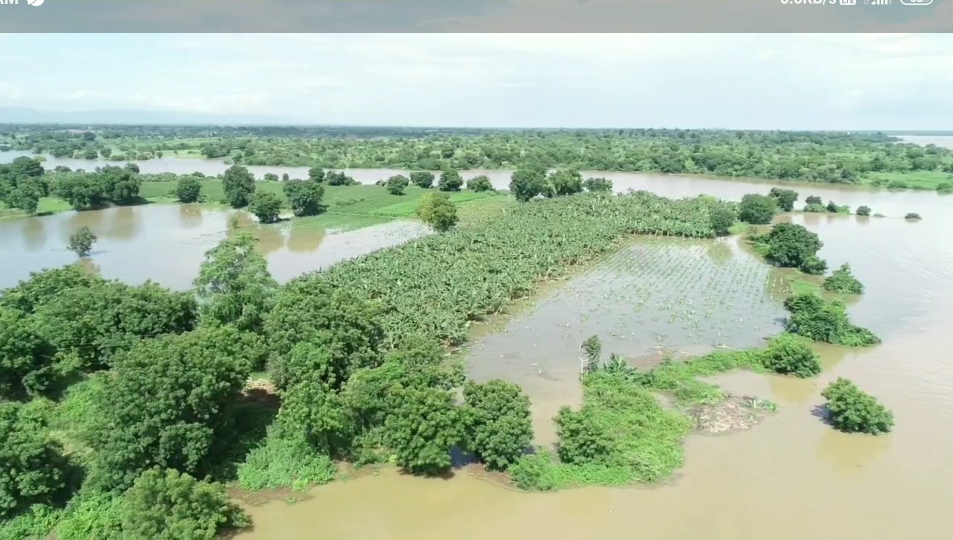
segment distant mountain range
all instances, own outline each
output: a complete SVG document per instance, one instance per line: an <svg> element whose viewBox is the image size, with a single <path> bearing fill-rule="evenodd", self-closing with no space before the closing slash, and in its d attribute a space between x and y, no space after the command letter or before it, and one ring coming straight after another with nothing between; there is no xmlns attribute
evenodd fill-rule
<svg viewBox="0 0 953 540"><path fill-rule="evenodd" d="M131 125L253 125L257 124L280 125L294 125L297 123L284 119L262 115L238 115L139 110L100 110L78 111L45 111L22 107L0 107L0 124L108 124Z"/></svg>

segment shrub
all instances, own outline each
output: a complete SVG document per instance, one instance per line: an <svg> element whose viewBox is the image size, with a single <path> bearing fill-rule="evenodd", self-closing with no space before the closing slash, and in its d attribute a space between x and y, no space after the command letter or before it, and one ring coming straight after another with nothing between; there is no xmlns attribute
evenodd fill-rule
<svg viewBox="0 0 953 540"><path fill-rule="evenodd" d="M787 331L803 336L814 341L851 346L868 346L880 343L880 339L868 329L852 325L849 320L845 306L842 302L836 301L829 302L814 294L807 293L797 295L787 298L784 302L784 307L790 314L785 326Z"/></svg>
<svg viewBox="0 0 953 540"><path fill-rule="evenodd" d="M548 196L564 196L582 192L583 188L583 180L581 174L575 170L559 170L547 176L548 188L545 194Z"/></svg>
<svg viewBox="0 0 953 540"><path fill-rule="evenodd" d="M748 194L743 196L742 200L739 207L738 219L744 222L752 224L770 224L778 208L774 198L765 195L755 194Z"/></svg>
<svg viewBox="0 0 953 540"><path fill-rule="evenodd" d="M468 180L466 184L467 189L476 192L490 192L495 190L489 178L485 175L480 175Z"/></svg>
<svg viewBox="0 0 953 540"><path fill-rule="evenodd" d="M179 202L184 203L193 203L198 201L201 193L201 184L198 179L191 176L183 176L178 181L176 189L176 197Z"/></svg>
<svg viewBox="0 0 953 540"><path fill-rule="evenodd" d="M713 230L717 236L724 236L729 234L730 229L737 220L737 216L731 209L720 207L711 211L711 222Z"/></svg>
<svg viewBox="0 0 953 540"><path fill-rule="evenodd" d="M435 178L433 173L428 171L415 171L410 173L410 181L415 185L421 188L428 189L433 187L434 180Z"/></svg>
<svg viewBox="0 0 953 540"><path fill-rule="evenodd" d="M180 539L213 540L224 528L240 528L250 525L248 517L230 501L222 485L198 480L188 475L172 470L151 469L143 473L123 497L121 510L123 535L132 538L146 538L160 540L176 540Z"/></svg>
<svg viewBox="0 0 953 540"><path fill-rule="evenodd" d="M918 220L922 219L920 215L917 213L908 213L904 216L906 220Z"/></svg>
<svg viewBox="0 0 953 540"><path fill-rule="evenodd" d="M814 255L807 257L799 267L800 270L806 274L813 275L823 275L826 271L828 266L826 261Z"/></svg>
<svg viewBox="0 0 953 540"><path fill-rule="evenodd" d="M316 215L322 211L321 204L324 194L324 188L321 183L313 180L303 180L296 179L283 182L282 190L287 197L293 213L297 217Z"/></svg>
<svg viewBox="0 0 953 540"><path fill-rule="evenodd" d="M434 474L451 466L450 450L462 439L460 413L455 404L453 394L444 390L433 388L422 389L398 390L394 397L395 404L391 409L385 421L387 446L393 451L396 463L404 469L412 473Z"/></svg>
<svg viewBox="0 0 953 540"><path fill-rule="evenodd" d="M821 394L827 401L827 407L831 423L839 430L850 433L864 433L876 435L890 432L894 424L893 414L889 411L872 396L861 390L851 380L839 378L827 387Z"/></svg>
<svg viewBox="0 0 953 540"><path fill-rule="evenodd" d="M948 194L953 193L953 182L944 182L937 185L936 191L940 194Z"/></svg>
<svg viewBox="0 0 953 540"><path fill-rule="evenodd" d="M824 205L819 203L813 203L805 206L804 208L804 212L811 213L826 213L828 208Z"/></svg>
<svg viewBox="0 0 953 540"><path fill-rule="evenodd" d="M819 355L815 353L805 338L788 333L784 333L777 337L772 339L764 355L764 366L774 372L781 374L791 374L799 377L806 378L819 374L821 370Z"/></svg>
<svg viewBox="0 0 953 540"><path fill-rule="evenodd" d="M530 401L518 385L499 380L495 380L480 384L468 381L463 390L465 406L463 416L466 429L466 447L480 458L491 470L504 470L519 460L531 443L533 434L530 410Z"/></svg>
<svg viewBox="0 0 953 540"><path fill-rule="evenodd" d="M342 171L338 172L334 171L327 171L325 174L324 179L327 184L331 186L342 186L357 185L359 182L347 175Z"/></svg>
<svg viewBox="0 0 953 540"><path fill-rule="evenodd" d="M244 489L255 491L265 489L289 488L295 490L303 490L313 485L324 484L332 480L336 473L334 465L328 456L320 454L301 437L294 437L289 435L281 436L270 432L262 445L252 450L238 469L237 473L239 486Z"/></svg>
<svg viewBox="0 0 953 540"><path fill-rule="evenodd" d="M864 205L857 207L856 214L859 216L870 216L871 214L871 208L868 206Z"/></svg>
<svg viewBox="0 0 953 540"><path fill-rule="evenodd" d="M0 519L10 517L36 503L50 503L65 489L68 469L61 445L50 437L46 421L37 411L25 405L14 403L0 403L0 489Z"/></svg>
<svg viewBox="0 0 953 540"><path fill-rule="evenodd" d="M583 185L586 190L590 192L603 193L612 193L613 185L612 181L605 178L589 178L583 181Z"/></svg>
<svg viewBox="0 0 953 540"><path fill-rule="evenodd" d="M402 175L395 175L388 179L385 185L388 192L394 195L403 195L410 182L408 178Z"/></svg>
<svg viewBox="0 0 953 540"><path fill-rule="evenodd" d="M862 294L864 290L864 286L852 273L849 264L845 263L832 273L833 274L824 280L823 287L825 290L833 292L855 294Z"/></svg>
<svg viewBox="0 0 953 540"><path fill-rule="evenodd" d="M266 224L274 223L278 221L282 203L278 195L271 192L262 192L252 195L248 210L258 218L261 223Z"/></svg>
<svg viewBox="0 0 953 540"><path fill-rule="evenodd" d="M826 208L827 212L832 213L837 213L839 208L837 204L832 200L831 201L830 200L826 206Z"/></svg>
<svg viewBox="0 0 953 540"><path fill-rule="evenodd" d="M446 232L457 224L458 220L457 211L456 207L446 194L442 193L431 193L423 198L417 210L417 215L426 223L439 232Z"/></svg>
<svg viewBox="0 0 953 540"><path fill-rule="evenodd" d="M770 189L769 196L775 199L778 207L783 211L788 212L793 211L794 204L798 198L799 194L795 191L788 189L775 188Z"/></svg>
<svg viewBox="0 0 953 540"><path fill-rule="evenodd" d="M438 190L446 192L454 192L459 191L463 185L463 181L458 171L450 169L441 173L438 183Z"/></svg>
<svg viewBox="0 0 953 540"><path fill-rule="evenodd" d="M823 202L821 197L815 196L808 196L805 200L806 205L823 205Z"/></svg>
<svg viewBox="0 0 953 540"><path fill-rule="evenodd" d="M228 168L223 175L222 181L222 185L226 203L235 208L241 208L247 206L256 189L254 177L246 168L239 165L234 165Z"/></svg>
<svg viewBox="0 0 953 540"><path fill-rule="evenodd" d="M525 202L534 198L547 192L548 187L546 183L546 168L538 166L526 166L518 169L512 174L509 186L509 190L519 202Z"/></svg>

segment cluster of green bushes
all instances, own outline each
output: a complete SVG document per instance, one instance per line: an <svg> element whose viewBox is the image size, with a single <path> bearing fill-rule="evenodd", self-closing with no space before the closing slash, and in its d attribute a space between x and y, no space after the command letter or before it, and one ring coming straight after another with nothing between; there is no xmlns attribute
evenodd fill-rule
<svg viewBox="0 0 953 540"><path fill-rule="evenodd" d="M873 397L860 389L851 381L843 378L839 378L833 382L822 392L822 396L827 400L826 406L829 418L834 427L842 431L850 433L864 433L876 435L892 431L894 423L893 413L888 410Z"/></svg>
<svg viewBox="0 0 953 540"><path fill-rule="evenodd" d="M793 296L786 299L783 306L790 314L785 326L788 332L798 334L814 341L851 346L869 346L879 344L881 340L868 329L851 324L846 311L846 306L839 300L828 301L815 294L806 293Z"/></svg>
<svg viewBox="0 0 953 540"><path fill-rule="evenodd" d="M749 237L758 252L765 256L768 261L780 267L797 268L806 274L821 275L827 270L827 262L815 255L824 246L817 234L810 231L800 224L780 223L773 226L768 233L760 235L755 234Z"/></svg>
<svg viewBox="0 0 953 540"><path fill-rule="evenodd" d="M864 290L863 284L854 276L848 263L845 263L832 273L832 275L826 278L823 283L823 289L832 292L851 294L863 294Z"/></svg>
<svg viewBox="0 0 953 540"><path fill-rule="evenodd" d="M599 193L612 193L612 182L604 178L590 178L584 180L579 172L573 169L559 170L548 174L545 166L537 163L517 169L512 175L509 190L518 201L524 202L540 196L548 198L577 194L585 191Z"/></svg>
<svg viewBox="0 0 953 540"><path fill-rule="evenodd" d="M806 205L802 211L812 213L825 213L850 214L850 206L838 206L834 201L830 201L825 205L820 197L814 196L810 196L805 199ZM870 208L866 206L860 206L857 211L857 215L865 216L870 215Z"/></svg>

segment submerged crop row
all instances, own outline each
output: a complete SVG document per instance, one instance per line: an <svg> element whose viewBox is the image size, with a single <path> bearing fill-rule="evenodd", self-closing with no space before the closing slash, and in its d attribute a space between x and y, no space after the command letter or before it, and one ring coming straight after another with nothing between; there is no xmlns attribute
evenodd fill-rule
<svg viewBox="0 0 953 540"><path fill-rule="evenodd" d="M393 339L407 333L422 333L455 344L463 340L469 323L501 311L510 300L527 295L539 281L560 277L569 266L588 262L613 250L630 234L648 234L701 238L714 236L710 215L723 204L710 198L666 199L643 191L617 196L586 194L518 205L493 222L419 240L338 265L323 273L304 276L302 280L321 279L363 297L379 300L383 305L383 323L388 336Z"/></svg>

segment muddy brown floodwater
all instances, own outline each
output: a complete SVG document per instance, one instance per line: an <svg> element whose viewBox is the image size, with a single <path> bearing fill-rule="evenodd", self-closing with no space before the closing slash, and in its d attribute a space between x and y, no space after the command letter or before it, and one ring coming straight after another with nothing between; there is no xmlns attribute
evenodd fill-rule
<svg viewBox="0 0 953 540"><path fill-rule="evenodd" d="M884 344L867 350L819 346L825 370L819 378L803 380L738 372L713 380L730 392L773 400L781 409L750 430L726 435L688 437L685 467L665 485L649 488L615 489L591 488L546 494L528 494L510 490L460 470L449 480L411 478L390 470L313 489L294 505L280 500L249 508L255 528L238 536L252 540L309 538L413 540L638 537L654 539L889 540L949 538L953 527L953 462L949 458L953 434L953 239L953 197L927 192L888 193L810 185L796 187L802 199L811 194L855 208L865 203L888 218L800 214L789 218L819 233L825 244L820 254L834 267L848 261L868 292L849 305L852 319L881 335ZM648 366L662 351L697 354L719 345L738 347L753 345L780 328L779 273L754 260L733 240L703 242L639 240L561 286L551 287L533 304L494 328L481 328L469 353L469 371L474 378L505 377L524 385L533 398L539 443L552 443L555 437L549 419L561 405L578 403L580 392L576 378L579 342L594 332L603 338L604 350L629 355ZM68 233L86 223L101 237L92 258L104 275L136 283L149 277L174 288L188 287L206 250L226 235L229 214L183 206L146 205L141 207L0 221L0 287L10 286L33 271L75 260L64 248ZM350 233L295 231L294 227L265 228L260 244L279 280L423 233L412 223L395 223ZM840 434L812 415L824 386L839 375L851 378L895 412L896 431L881 437ZM708 194L736 200L748 192L766 193L773 184L617 173L598 173L613 179L617 189L646 189L670 197ZM179 173L200 170L201 160L178 160ZM389 171L363 171L359 179L374 181ZM496 185L508 183L508 173L495 171L491 177ZM910 223L901 217L908 212L919 212L924 220Z"/></svg>
<svg viewBox="0 0 953 540"><path fill-rule="evenodd" d="M259 228L248 213L209 209L196 205L149 204L141 206L112 208L104 210L58 214L50 216L0 220L0 288L9 287L28 277L30 272L72 263L77 257L65 247L70 234L83 225L89 226L98 237L89 261L105 277L136 284L151 279L173 289L188 289L197 274L205 253L230 234L229 221L233 215L238 218L239 230L251 232L258 238L260 251L267 257L270 271L278 281L285 282L303 273L326 267L340 261L403 242L427 233L428 229L418 222L398 221L351 231L337 232L311 228L297 228L294 222Z"/></svg>

